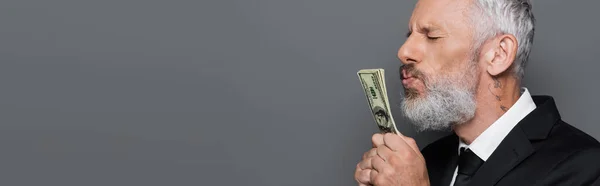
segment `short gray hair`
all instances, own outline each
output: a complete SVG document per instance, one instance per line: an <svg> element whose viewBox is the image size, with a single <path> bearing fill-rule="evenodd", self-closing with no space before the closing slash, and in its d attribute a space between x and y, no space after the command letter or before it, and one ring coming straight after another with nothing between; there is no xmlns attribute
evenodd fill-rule
<svg viewBox="0 0 600 186"><path fill-rule="evenodd" d="M518 48L515 61L513 62L512 69L514 74L518 79L522 79L524 76L524 69L527 63L533 43L535 28L535 19L532 11L532 7L529 0L473 0L475 9L471 19L474 23L475 31L474 40L475 38L475 49L479 49L485 41L499 34L511 34L516 37L518 44Z"/></svg>

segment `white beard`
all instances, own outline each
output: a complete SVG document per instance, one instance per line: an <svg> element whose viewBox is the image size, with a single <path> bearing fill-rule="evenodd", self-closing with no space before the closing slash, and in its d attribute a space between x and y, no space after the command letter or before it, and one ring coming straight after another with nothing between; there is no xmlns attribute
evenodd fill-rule
<svg viewBox="0 0 600 186"><path fill-rule="evenodd" d="M402 101L401 106L404 115L416 126L418 131L431 130L437 130L439 131L451 129L454 125L459 125L468 121L474 117L476 108L475 92L477 87L477 69L474 65L461 77L438 77L435 82L422 82L426 84L425 97L421 97L422 95L409 99L405 97Z"/></svg>

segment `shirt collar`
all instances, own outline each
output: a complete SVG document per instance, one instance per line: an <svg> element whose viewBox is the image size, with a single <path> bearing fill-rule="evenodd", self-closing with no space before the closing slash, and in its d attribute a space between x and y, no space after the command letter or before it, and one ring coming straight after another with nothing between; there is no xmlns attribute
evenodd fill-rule
<svg viewBox="0 0 600 186"><path fill-rule="evenodd" d="M512 129L525 117L532 111L536 108L536 106L527 88L523 87L521 90L522 94L515 104L505 113L482 133L469 145L465 144L462 140L459 140L459 153L461 147L469 148L480 158L484 161L486 161Z"/></svg>

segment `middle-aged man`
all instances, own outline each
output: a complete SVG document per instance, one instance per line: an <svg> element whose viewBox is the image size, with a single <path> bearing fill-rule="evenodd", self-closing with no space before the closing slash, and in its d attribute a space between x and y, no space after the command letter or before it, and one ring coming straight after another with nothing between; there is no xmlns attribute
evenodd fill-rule
<svg viewBox="0 0 600 186"><path fill-rule="evenodd" d="M359 185L393 186L400 185L478 186L499 185L519 186L526 185L600 185L600 144L593 138L561 120L553 99L549 96L531 96L527 88L521 86L524 70L532 46L535 20L528 0L418 0L409 23L409 30L406 41L397 54L402 63L401 75L405 93L402 108L404 115L421 130L453 129L453 134L436 141L420 151L413 139L399 134L375 134L372 138L373 148L365 153L356 168L355 178Z"/></svg>

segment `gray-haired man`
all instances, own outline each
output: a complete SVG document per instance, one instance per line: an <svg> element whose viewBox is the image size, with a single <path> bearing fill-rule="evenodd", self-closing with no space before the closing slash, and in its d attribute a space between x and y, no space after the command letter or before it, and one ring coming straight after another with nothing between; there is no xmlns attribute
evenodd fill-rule
<svg viewBox="0 0 600 186"><path fill-rule="evenodd" d="M406 97L403 101L402 108L404 115L422 130L452 129L454 133L431 144L420 151L413 138L389 133L372 135L373 148L365 153L356 168L355 179L361 186L424 185L458 186L471 185L477 186L500 185L600 185L600 145L597 140L561 120L552 96L531 96L527 88L520 86L533 41L535 21L529 1L525 0L419 0L410 19L407 40L397 53L402 62L401 75Z"/></svg>

